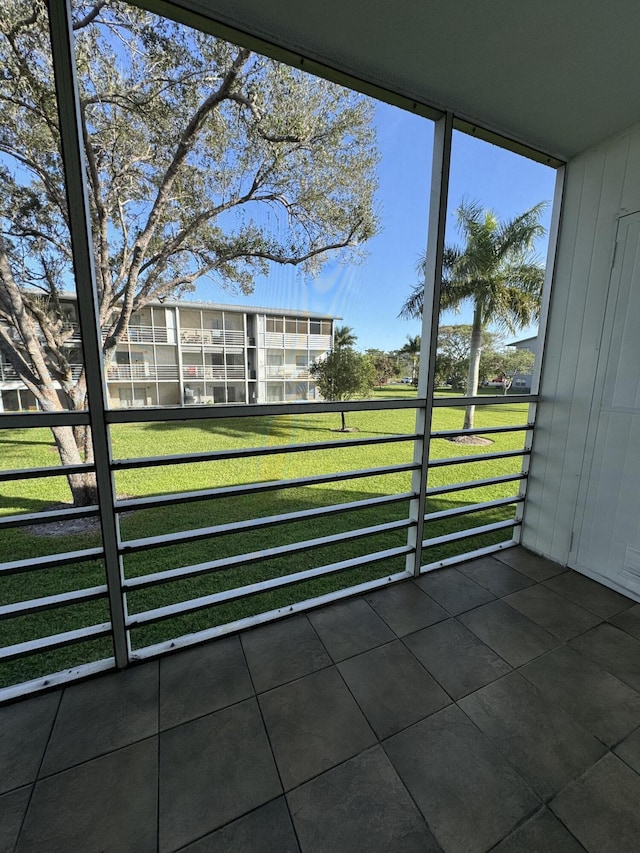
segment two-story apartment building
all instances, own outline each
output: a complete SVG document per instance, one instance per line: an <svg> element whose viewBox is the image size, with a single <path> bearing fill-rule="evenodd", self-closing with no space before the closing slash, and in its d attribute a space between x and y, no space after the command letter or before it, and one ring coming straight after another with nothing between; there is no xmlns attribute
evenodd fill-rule
<svg viewBox="0 0 640 853"><path fill-rule="evenodd" d="M133 315L126 335L119 345L113 363L107 367L107 386L110 407L168 406L228 403L255 403L317 399L317 389L310 375L310 365L332 347L334 317L293 310L236 306L205 302L166 301L149 305ZM0 359L0 411L36 409L35 400L8 364ZM80 341L75 323L75 304L71 297L68 301L69 321L76 333L68 341L70 352L77 361L73 370L81 371Z"/></svg>

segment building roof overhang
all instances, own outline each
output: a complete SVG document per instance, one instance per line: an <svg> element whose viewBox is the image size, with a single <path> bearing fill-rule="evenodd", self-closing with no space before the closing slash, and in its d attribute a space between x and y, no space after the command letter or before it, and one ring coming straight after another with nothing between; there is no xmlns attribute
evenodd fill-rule
<svg viewBox="0 0 640 853"><path fill-rule="evenodd" d="M315 3L279 0L137 0L143 6L163 13L180 8L179 16L194 21L201 14L244 33L264 40L279 49L316 61L367 83L387 89L434 110L451 110L467 121L565 160L640 121L640 91L637 68L640 4L635 0L580 0L537 0L533 2L502 0L480 3L475 0L395 0L325 0Z"/></svg>

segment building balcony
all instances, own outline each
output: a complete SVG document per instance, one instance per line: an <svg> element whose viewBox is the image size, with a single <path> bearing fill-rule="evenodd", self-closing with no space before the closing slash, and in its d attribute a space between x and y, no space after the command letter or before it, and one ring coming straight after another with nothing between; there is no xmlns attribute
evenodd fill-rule
<svg viewBox="0 0 640 853"><path fill-rule="evenodd" d="M151 380L168 381L177 381L179 376L178 366L149 363L136 363L128 364L110 365L107 369L107 381L111 382L116 381L147 381Z"/></svg>
<svg viewBox="0 0 640 853"><path fill-rule="evenodd" d="M2 737L3 849L174 851L185 849L318 853L325 850L424 851L526 851L635 851L640 831L640 623L634 602L584 577L516 548L230 637L1 708Z"/></svg>
<svg viewBox="0 0 640 853"><path fill-rule="evenodd" d="M288 366L268 366L266 369L266 375L267 379L279 379L288 380L309 379L310 377L309 367L300 368L293 366Z"/></svg>
<svg viewBox="0 0 640 853"><path fill-rule="evenodd" d="M136 326L130 325L127 331L122 338L121 343L170 343L175 344L175 330L165 327L144 325ZM102 335L102 339L105 340L107 335L103 329Z"/></svg>
<svg viewBox="0 0 640 853"><path fill-rule="evenodd" d="M330 335L300 334L267 332L265 335L265 346L268 348L283 349L292 349L311 350L320 352L324 352L330 349L332 345L332 338Z"/></svg>
<svg viewBox="0 0 640 853"><path fill-rule="evenodd" d="M244 365L218 365L214 366L208 365L183 365L182 373L185 380L244 380L246 376L246 370Z"/></svg>
<svg viewBox="0 0 640 853"><path fill-rule="evenodd" d="M240 330L232 330L210 329L212 330L182 328L180 331L180 341L186 347L194 346L197 347L214 347L219 348L225 346L244 347L246 343L244 331Z"/></svg>
<svg viewBox="0 0 640 853"><path fill-rule="evenodd" d="M0 361L0 381L7 382L12 382L20 381L20 378L14 368L10 364ZM83 368L83 364L71 364L70 366L73 380L77 380L79 377Z"/></svg>

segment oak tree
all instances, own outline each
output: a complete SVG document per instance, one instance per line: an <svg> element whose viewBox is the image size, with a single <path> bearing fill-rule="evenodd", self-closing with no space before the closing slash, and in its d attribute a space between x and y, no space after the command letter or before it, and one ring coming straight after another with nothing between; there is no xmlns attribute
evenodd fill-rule
<svg viewBox="0 0 640 853"><path fill-rule="evenodd" d="M248 293L273 264L293 265L314 276L327 258L355 258L378 227L374 206L377 156L372 103L357 94L227 42L115 0L73 0L73 18L81 126L104 361L109 365L134 313L153 300L181 297L206 279L227 291ZM45 411L86 409L87 395L84 369L73 369L72 329L64 310L64 294L74 290L68 208L63 173L58 114L44 0L4 0L0 28L0 354ZM63 464L73 465L94 459L88 432L57 426L52 432ZM78 474L68 477L75 504L90 504L97 500L92 476Z"/></svg>

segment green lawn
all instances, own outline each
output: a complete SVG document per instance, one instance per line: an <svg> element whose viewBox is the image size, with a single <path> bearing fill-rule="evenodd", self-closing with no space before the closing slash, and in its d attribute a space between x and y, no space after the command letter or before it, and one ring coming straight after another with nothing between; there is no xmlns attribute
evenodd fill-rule
<svg viewBox="0 0 640 853"><path fill-rule="evenodd" d="M414 409L348 413L347 424L358 432L338 434L339 414L299 414L179 423L119 425L112 428L113 456L122 458L339 440L346 444L341 448L127 471L117 474L116 485L119 496L134 497L295 478L411 462L413 451L412 441L361 447L347 445L353 438L414 432ZM399 473L190 503L128 513L122 520L122 537L126 540L362 500L410 491L411 473ZM125 559L125 576L132 577L353 530L407 517L408 501L282 524L134 554ZM128 610L132 613L402 545L407 541L404 529L262 561L244 562L241 566L136 591L128 596ZM349 570L137 629L132 634L133 647L140 647L386 575L404 568L403 556ZM9 576L0 580L2 604L105 583L100 561ZM0 622L1 646L108 620L107 602L97 601L20 617ZM108 641L97 641L6 664L0 670L0 686L111 654ZM18 527L2 532L0 560L7 561L99 545L99 533L41 537ZM57 464L57 456L47 429L0 432L0 467L6 469ZM70 499L63 477L3 484L0 514L30 513ZM430 472L429 486L486 478L519 470L522 461L518 458L436 468ZM522 448L524 433L493 435L494 444L484 447L459 446L443 440L432 441L432 459ZM429 512L516 494L517 482L454 493L428 501ZM426 525L428 538L514 516L513 505ZM476 424L485 427L526 422L527 405L511 401L505 405L477 407ZM432 549L423 559L430 562L510 538L508 529ZM433 429L455 429L462 425L462 409L435 409ZM411 396L416 392L405 387L378 392L379 397Z"/></svg>

